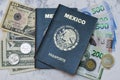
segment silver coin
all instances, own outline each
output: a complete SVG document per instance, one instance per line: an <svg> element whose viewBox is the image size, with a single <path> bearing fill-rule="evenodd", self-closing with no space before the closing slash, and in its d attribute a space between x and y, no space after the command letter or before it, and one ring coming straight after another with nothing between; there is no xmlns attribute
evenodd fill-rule
<svg viewBox="0 0 120 80"><path fill-rule="evenodd" d="M27 54L31 52L32 48L30 44L28 43L23 43L22 45L21 43L20 50L23 54Z"/></svg>
<svg viewBox="0 0 120 80"><path fill-rule="evenodd" d="M19 55L17 54L11 54L8 58L9 62L11 65L15 65L19 63Z"/></svg>
<svg viewBox="0 0 120 80"><path fill-rule="evenodd" d="M101 62L104 68L108 68L108 69L112 67L114 64L114 56L113 58L112 54L105 54L102 58Z"/></svg>

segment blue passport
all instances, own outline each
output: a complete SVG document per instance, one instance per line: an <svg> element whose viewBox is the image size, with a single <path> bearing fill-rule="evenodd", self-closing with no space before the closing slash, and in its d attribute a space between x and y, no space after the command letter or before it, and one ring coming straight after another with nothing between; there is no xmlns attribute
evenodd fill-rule
<svg viewBox="0 0 120 80"><path fill-rule="evenodd" d="M36 11L36 36L34 37L36 37L35 41L36 47L36 51L35 58L36 58L36 54L38 54L38 52L37 51L40 45L45 33L47 30L49 23L50 25L51 19L52 19L54 14L56 10L56 8L37 8ZM53 68L49 66L44 63L43 63L40 61L36 59L35 61L35 68L41 69L45 68L43 69L46 69ZM75 10L77 10L77 8L72 8Z"/></svg>
<svg viewBox="0 0 120 80"><path fill-rule="evenodd" d="M38 49L42 40L47 29L49 24L50 24L51 19L52 19L54 14L56 10L56 8L37 8L36 11L36 51Z"/></svg>
<svg viewBox="0 0 120 80"><path fill-rule="evenodd" d="M36 36L35 41L36 47L35 45L36 49L35 47L36 51L35 58L35 68L41 69L45 68L43 69L48 69L53 67L48 66L47 64L43 63L40 61L36 59L36 55L39 53L37 51L40 45L45 33L47 30L49 23L50 25L51 19L52 19L54 14L56 10L56 8L37 8L36 11L36 33L35 38Z"/></svg>
<svg viewBox="0 0 120 80"><path fill-rule="evenodd" d="M38 53L36 57L36 59L40 60L40 61L45 63L55 68L66 72L71 74L75 74L78 68L80 62L86 49L89 42L89 40L95 28L96 22L97 22L97 18L93 17L77 11L69 8L62 5L59 5L51 22L49 25L48 29L42 41L40 47L39 45Z"/></svg>

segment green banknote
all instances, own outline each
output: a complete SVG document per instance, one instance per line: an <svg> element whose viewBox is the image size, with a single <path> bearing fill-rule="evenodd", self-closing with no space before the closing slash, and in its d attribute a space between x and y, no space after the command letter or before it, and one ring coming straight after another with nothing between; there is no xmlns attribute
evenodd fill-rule
<svg viewBox="0 0 120 80"><path fill-rule="evenodd" d="M3 52L3 42L6 38L7 36L7 32L5 32L1 30L2 32L2 34L0 35L2 35L0 39L0 65L0 69L2 69L2 59L3 57L1 55Z"/></svg>
<svg viewBox="0 0 120 80"><path fill-rule="evenodd" d="M19 35L9 32L8 31L6 38L7 36L7 40L17 40L19 41L24 40L33 40L33 39Z"/></svg>
<svg viewBox="0 0 120 80"><path fill-rule="evenodd" d="M1 41L1 56L0 54L1 60L1 67L4 68L33 68L34 66L34 58L35 48L35 44L34 40L28 40L22 39L23 40L18 39L20 40L14 40L17 38L13 38L13 40L9 37L12 36L10 37L14 36L11 34L10 36L10 33L8 33L7 38Z"/></svg>
<svg viewBox="0 0 120 80"><path fill-rule="evenodd" d="M2 24L1 28L7 31L17 34L28 37L32 39L35 39L35 9L31 8L15 2L11 1L8 8L7 12L2 23Z"/></svg>
<svg viewBox="0 0 120 80"><path fill-rule="evenodd" d="M34 68L14 68L10 70L10 74L14 74L23 73L35 70Z"/></svg>
<svg viewBox="0 0 120 80"><path fill-rule="evenodd" d="M98 47L99 45L99 49L102 49L100 50L106 53L112 53L112 49L113 43L112 45L113 41L114 35L111 31L99 31L101 30L97 31L97 30L94 32L97 45Z"/></svg>
<svg viewBox="0 0 120 80"><path fill-rule="evenodd" d="M101 64L101 59L104 54L110 53L110 50L108 49L111 49L111 41L108 40L112 40L112 33L108 32L101 31L103 32L98 31L94 31L94 32L89 42L88 48L87 49L82 59L77 72L78 75L81 75L94 80L100 80L104 69L102 65Z"/></svg>
<svg viewBox="0 0 120 80"><path fill-rule="evenodd" d="M3 44L3 40L0 40L0 69L2 69L2 58L1 54L3 53L3 47L2 49Z"/></svg>
<svg viewBox="0 0 120 80"><path fill-rule="evenodd" d="M100 49L93 46L94 45L89 45L88 48L85 53L83 57L83 59L82 59L77 72L78 75L81 75L90 79L96 80L100 80L103 72L103 66L101 64L101 59L104 53L103 53L99 50Z"/></svg>

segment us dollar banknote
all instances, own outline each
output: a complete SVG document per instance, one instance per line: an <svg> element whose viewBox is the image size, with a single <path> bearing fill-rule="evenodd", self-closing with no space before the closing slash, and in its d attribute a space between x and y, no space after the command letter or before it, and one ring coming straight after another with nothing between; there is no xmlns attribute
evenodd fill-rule
<svg viewBox="0 0 120 80"><path fill-rule="evenodd" d="M25 6L21 4L11 1L9 4L9 6L7 10L6 14L2 23L1 28L7 31L17 34L28 37L32 39L35 39L35 9L30 7Z"/></svg>
<svg viewBox="0 0 120 80"><path fill-rule="evenodd" d="M1 54L3 53L3 47L2 49L3 44L3 40L0 40L0 69L2 69L2 58Z"/></svg>
<svg viewBox="0 0 120 80"><path fill-rule="evenodd" d="M21 40L15 40L13 39L17 39L15 38L12 39L14 40L7 39L3 39L5 40L1 41L1 56L0 54L1 58L1 67L4 68L33 68L34 66L34 60L35 46L34 40L23 40L25 39ZM14 35L10 35L9 32L7 36L12 36Z"/></svg>
<svg viewBox="0 0 120 80"><path fill-rule="evenodd" d="M19 41L24 40L33 40L33 39L19 35L9 32L8 32L6 37L8 41L9 40L15 40Z"/></svg>
<svg viewBox="0 0 120 80"><path fill-rule="evenodd" d="M14 68L10 70L10 73L11 75L16 74L28 72L33 71L36 69L34 68Z"/></svg>
<svg viewBox="0 0 120 80"><path fill-rule="evenodd" d="M3 42L6 38L7 36L7 32L4 31L0 29L1 30L1 34L0 43L0 69L2 69L2 56L1 56L3 52Z"/></svg>

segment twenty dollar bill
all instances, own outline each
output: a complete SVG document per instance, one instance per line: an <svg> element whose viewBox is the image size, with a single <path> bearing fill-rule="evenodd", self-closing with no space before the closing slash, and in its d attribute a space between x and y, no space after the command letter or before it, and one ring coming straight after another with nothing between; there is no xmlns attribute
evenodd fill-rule
<svg viewBox="0 0 120 80"><path fill-rule="evenodd" d="M28 37L32 39L36 38L35 37L35 9L31 8L15 2L11 1L10 3L7 11L3 21L2 23L2 27L1 25L2 29L3 29L10 32L24 36Z"/></svg>

